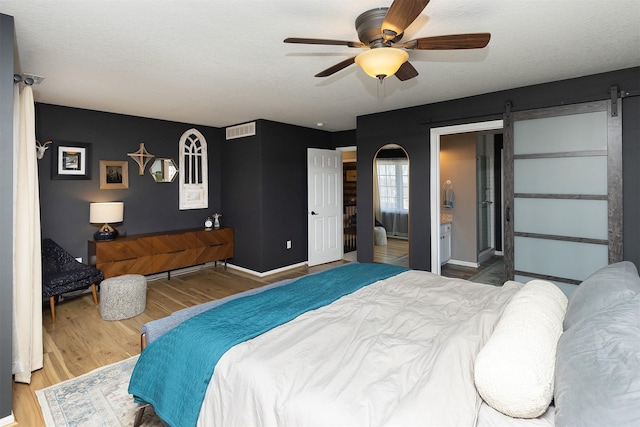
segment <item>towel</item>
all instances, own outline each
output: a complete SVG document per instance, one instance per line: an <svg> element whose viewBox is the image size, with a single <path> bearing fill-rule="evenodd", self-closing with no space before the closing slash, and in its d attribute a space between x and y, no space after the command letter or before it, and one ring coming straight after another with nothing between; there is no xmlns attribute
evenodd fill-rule
<svg viewBox="0 0 640 427"><path fill-rule="evenodd" d="M454 203L453 200L454 197L453 190L449 188L444 191L444 200L443 204L444 208L450 209L453 208Z"/></svg>

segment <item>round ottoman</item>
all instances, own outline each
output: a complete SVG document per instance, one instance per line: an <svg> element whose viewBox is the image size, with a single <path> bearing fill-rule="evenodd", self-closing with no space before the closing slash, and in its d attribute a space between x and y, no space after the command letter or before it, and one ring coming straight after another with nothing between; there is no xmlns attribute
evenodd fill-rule
<svg viewBox="0 0 640 427"><path fill-rule="evenodd" d="M383 227L377 226L375 227L374 228L374 245L381 245L379 246L387 245L387 240L386 229Z"/></svg>
<svg viewBox="0 0 640 427"><path fill-rule="evenodd" d="M146 293L147 285L145 275L128 274L107 279L101 282L100 287L100 301L99 306L102 319L107 320L118 320L130 318L142 313L146 307Z"/></svg>

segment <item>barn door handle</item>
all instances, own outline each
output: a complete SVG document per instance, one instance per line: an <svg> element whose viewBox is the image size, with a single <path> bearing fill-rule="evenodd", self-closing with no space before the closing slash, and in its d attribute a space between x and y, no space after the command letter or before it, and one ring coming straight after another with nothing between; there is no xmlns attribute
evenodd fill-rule
<svg viewBox="0 0 640 427"><path fill-rule="evenodd" d="M314 211L311 211L311 215L320 215Z"/></svg>
<svg viewBox="0 0 640 427"><path fill-rule="evenodd" d="M510 222L511 221L510 214L510 206L507 206L505 210L505 218L506 222Z"/></svg>

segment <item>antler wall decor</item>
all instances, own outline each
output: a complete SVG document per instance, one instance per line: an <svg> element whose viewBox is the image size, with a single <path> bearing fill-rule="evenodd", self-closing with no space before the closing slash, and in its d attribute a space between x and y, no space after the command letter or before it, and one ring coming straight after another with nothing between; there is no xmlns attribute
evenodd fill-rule
<svg viewBox="0 0 640 427"><path fill-rule="evenodd" d="M37 140L36 141L37 159L39 160L43 158L46 151L49 147L47 146L53 142L51 141L47 141L43 143L39 143L41 142Z"/></svg>

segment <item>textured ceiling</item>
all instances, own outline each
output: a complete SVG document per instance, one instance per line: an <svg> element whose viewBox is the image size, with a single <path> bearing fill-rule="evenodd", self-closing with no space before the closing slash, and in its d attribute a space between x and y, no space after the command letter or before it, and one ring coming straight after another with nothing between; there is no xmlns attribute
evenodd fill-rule
<svg viewBox="0 0 640 427"><path fill-rule="evenodd" d="M372 8L389 6L392 0L241 0L152 0L140 1L110 0L0 0L0 13L15 16L18 72L35 74L46 78L34 88L36 101L46 103L219 127L223 127L261 118L313 128L321 121L327 131L355 129L357 116L540 83L593 74L640 65L640 0L432 0L414 23L407 30L403 39L468 32L490 32L492 36L488 48L470 51L410 51L410 61L421 75L403 83L392 77L382 85L354 65L326 78L314 78L316 73L361 51L349 47L284 44L283 39L289 36L357 40L354 21L359 14Z"/></svg>

